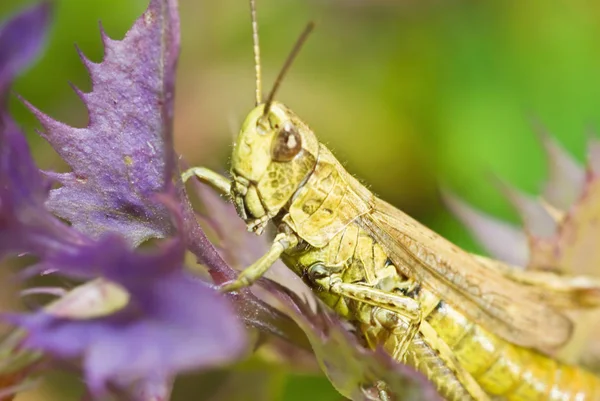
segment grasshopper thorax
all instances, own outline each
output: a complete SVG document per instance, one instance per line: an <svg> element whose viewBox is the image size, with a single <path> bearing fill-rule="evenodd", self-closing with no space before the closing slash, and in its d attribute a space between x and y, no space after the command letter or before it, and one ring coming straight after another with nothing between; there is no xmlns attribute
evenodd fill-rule
<svg viewBox="0 0 600 401"><path fill-rule="evenodd" d="M233 149L231 171L234 182L232 189L232 195L238 214L247 222L249 230L260 234L268 221L279 214L300 187L304 184L316 165L319 148L319 143L310 128L282 103L272 102L266 114L264 104L259 105L250 112L243 125Z"/></svg>

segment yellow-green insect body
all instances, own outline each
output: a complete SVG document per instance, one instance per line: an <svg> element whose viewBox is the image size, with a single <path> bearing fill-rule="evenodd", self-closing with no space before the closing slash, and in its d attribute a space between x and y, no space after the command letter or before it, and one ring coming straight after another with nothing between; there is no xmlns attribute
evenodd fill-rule
<svg viewBox="0 0 600 401"><path fill-rule="evenodd" d="M273 103L265 115L265 105L260 105L249 114L234 147L231 170L233 184L221 184L205 177L201 168L196 170L197 175L220 188L228 189L240 215L251 230L260 233L270 220L280 229L272 249L226 288L232 290L252 283L279 257L311 286L321 299L343 317L354 323L362 334L365 345L373 348L382 346L396 359L414 367L426 375L447 400L600 400L600 379L578 367L564 365L533 349L514 344L493 333L493 327L484 328L460 312L435 291L431 284L402 273L401 258L391 256L389 244L382 243L371 228L374 215L385 205L348 173L326 147L318 142L312 130L281 103ZM420 226L418 234L438 241L436 234ZM419 224L402 214L403 225L410 227ZM467 254L457 249L457 259L465 258ZM491 271L489 278L501 279ZM426 252L420 256L427 260Z"/></svg>
<svg viewBox="0 0 600 401"><path fill-rule="evenodd" d="M231 160L231 180L204 168L192 168L183 174L184 181L195 176L231 198L238 213L251 231L260 235L270 221L277 227L277 234L268 252L241 273L237 279L223 286L222 291L233 291L253 283L279 258L306 282L327 305L354 324L366 347L383 347L393 358L416 368L433 382L442 396L449 400L567 401L600 400L600 378L578 367L563 364L544 354L563 345L571 337L572 325L563 310L597 306L600 299L591 297L583 303L579 291L591 288L600 293L600 284L590 280L527 272L470 254L450 243L392 206L376 197L347 172L304 122L283 104L272 101L275 90L293 57L289 58L266 102L261 100L258 36L254 4L251 0L257 77L257 107L250 112L235 143ZM381 401L391 400L383 383L379 388ZM310 24L298 43L312 29Z"/></svg>
<svg viewBox="0 0 600 401"><path fill-rule="evenodd" d="M259 199L268 199L270 194L276 194L278 208L269 210L277 222L298 235L302 244L284 252L281 257L287 265L315 288L317 294L340 315L356 323L370 347L383 346L396 359L403 360L426 374L448 400L482 399L483 394L506 400L575 400L600 398L600 382L597 377L577 367L566 366L533 350L510 344L471 321L424 288L401 276L384 249L361 224L361 217L369 214L374 206L364 200L374 199L373 195L348 174L324 145L315 146L316 138L307 126L280 103L272 106L277 117L262 127L254 118L262 116L263 107L256 108L245 125L245 130L257 124L271 140L264 143L261 155L272 160L283 142L278 136L293 133L303 145L292 161L271 163L264 173L271 179L273 170L285 178L266 187L266 191L258 191ZM385 309L397 307L392 300L386 305L385 294L370 294L369 288L414 299L419 305L415 310L437 335L431 339L418 332L402 351L404 340L407 335L411 317ZM340 284L356 284L362 287L344 296L318 285L319 278L310 277L315 266L323 269L331 283L337 279ZM239 155L239 141L234 151L232 173L239 174L238 162L249 163L247 155ZM298 166L310 166L309 175L297 174ZM241 131L240 140L248 141L252 133ZM280 187L286 188L286 197L281 197ZM308 162L298 162L306 156ZM255 176L258 183L262 177Z"/></svg>

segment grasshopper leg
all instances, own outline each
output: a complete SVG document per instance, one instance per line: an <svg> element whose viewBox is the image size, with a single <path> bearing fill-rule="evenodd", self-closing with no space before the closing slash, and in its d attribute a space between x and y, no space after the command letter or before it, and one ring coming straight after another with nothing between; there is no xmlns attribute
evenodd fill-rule
<svg viewBox="0 0 600 401"><path fill-rule="evenodd" d="M272 245L268 252L247 268L234 280L223 284L220 288L220 292L228 292L237 290L249 286L265 274L270 267L277 261L283 252L297 245L298 239L295 234L281 233L276 236Z"/></svg>
<svg viewBox="0 0 600 401"><path fill-rule="evenodd" d="M379 381L376 386L377 388L380 401L392 401L392 398L388 391L387 386L383 381Z"/></svg>
<svg viewBox="0 0 600 401"><path fill-rule="evenodd" d="M229 195L231 192L232 181L224 176L204 167L192 167L182 173L182 180L185 184L191 177L195 177L199 179L199 180L208 184L224 195Z"/></svg>
<svg viewBox="0 0 600 401"><path fill-rule="evenodd" d="M394 358L400 361L404 358L407 349L414 336L418 333L422 318L420 303L414 299L409 297L360 284L350 283L345 283L338 277L332 277L328 270L323 266L319 264L315 264L311 268L308 273L312 280L331 293L360 302L371 305L375 307L375 317L380 320L382 325L403 331L402 340L399 346L394 353ZM400 315L407 324L400 324L394 320L394 314Z"/></svg>
<svg viewBox="0 0 600 401"><path fill-rule="evenodd" d="M460 363L452 350L445 341L441 339L437 333L428 322L424 321L421 327L420 331L423 338L429 345L433 349L437 352L439 358L443 361L445 366L451 370L455 374L463 388L471 395L474 400L481 401L491 401L491 397L486 393L473 377Z"/></svg>

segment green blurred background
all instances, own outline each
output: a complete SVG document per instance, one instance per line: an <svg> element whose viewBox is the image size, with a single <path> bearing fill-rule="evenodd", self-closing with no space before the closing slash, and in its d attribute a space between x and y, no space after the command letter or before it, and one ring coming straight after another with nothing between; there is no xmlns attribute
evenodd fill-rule
<svg viewBox="0 0 600 401"><path fill-rule="evenodd" d="M310 19L318 25L285 80L277 97L302 116L351 172L369 185L371 190L469 250L479 250L459 224L444 210L436 189L440 182L485 212L516 222L516 217L490 177L496 175L531 194L540 191L546 171L544 156L533 128L533 121L541 121L578 160L584 161L586 140L600 121L600 3L589 0L512 0L483 2L472 0L258 0L265 90L269 87L300 32ZM181 0L182 46L176 104L176 147L190 163L225 169L233 137L254 101L254 76L248 5L246 0ZM19 79L14 90L51 115L75 125L85 125L86 111L66 82L70 81L87 90L91 86L72 44L76 43L96 62L102 58L98 28L99 19L111 36L119 39L147 5L147 0L57 0L54 21L47 51L38 64ZM290 373L271 367L268 400L341 400L323 378ZM21 396L17 400L76 400L81 386L59 374L37 390ZM11 108L28 132L36 159L46 168L64 168L53 151L34 134L35 121L16 100ZM176 389L176 400L206 399L217 381L218 374L188 379ZM2 19L31 1L1 0L0 13ZM250 382L263 373L253 364L239 368Z"/></svg>

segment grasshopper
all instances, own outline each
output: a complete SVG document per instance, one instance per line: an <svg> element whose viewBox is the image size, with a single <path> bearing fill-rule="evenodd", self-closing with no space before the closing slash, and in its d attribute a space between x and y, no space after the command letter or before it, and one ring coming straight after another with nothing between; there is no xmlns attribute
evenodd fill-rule
<svg viewBox="0 0 600 401"><path fill-rule="evenodd" d="M279 258L306 282L327 305L354 324L366 346L384 348L395 360L412 366L424 374L447 400L600 400L600 378L579 367L565 364L546 355L570 340L572 324L563 311L583 307L575 294L581 287L569 278L543 272L529 272L469 253L456 246L373 194L344 169L327 147L320 143L307 124L286 106L273 99L284 74L313 26L308 26L291 53L265 102L262 97L260 58L255 3L251 1L256 77L256 106L245 119L234 146L231 161L231 179L201 167L192 168L182 174L183 181L195 176L230 198L250 231L260 235L269 223L275 223L277 233L268 252L241 273L237 279L224 285L222 291L234 291L250 285L265 273ZM381 383L379 394L382 401L391 400L395 397Z"/></svg>

